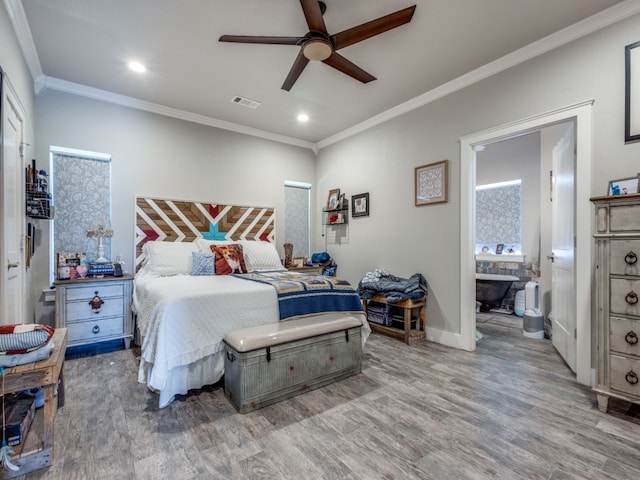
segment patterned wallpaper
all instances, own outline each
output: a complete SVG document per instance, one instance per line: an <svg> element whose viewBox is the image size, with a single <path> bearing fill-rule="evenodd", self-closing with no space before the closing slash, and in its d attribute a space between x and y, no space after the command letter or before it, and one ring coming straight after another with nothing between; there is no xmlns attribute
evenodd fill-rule
<svg viewBox="0 0 640 480"><path fill-rule="evenodd" d="M476 190L476 243L485 245L498 244L521 244L521 185L510 185L498 187Z"/></svg>
<svg viewBox="0 0 640 480"><path fill-rule="evenodd" d="M304 188L285 186L285 238L283 243L293 243L293 257L307 257L310 255L309 234L309 197L310 189Z"/></svg>
<svg viewBox="0 0 640 480"><path fill-rule="evenodd" d="M54 229L54 252L84 252L89 263L97 258L98 239L86 237L86 231L96 227L101 223L110 228L111 223L111 164L107 161L57 154L53 155L52 181L53 197L55 206ZM104 238L105 256L111 260L111 238Z"/></svg>

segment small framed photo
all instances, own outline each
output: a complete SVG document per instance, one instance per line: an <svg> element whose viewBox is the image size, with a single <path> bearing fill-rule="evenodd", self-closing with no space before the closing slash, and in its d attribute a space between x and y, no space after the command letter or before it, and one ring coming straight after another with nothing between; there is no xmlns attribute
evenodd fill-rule
<svg viewBox="0 0 640 480"><path fill-rule="evenodd" d="M334 210L339 208L340 194L340 189L332 189L334 190L330 190L327 202L326 209L329 210Z"/></svg>
<svg viewBox="0 0 640 480"><path fill-rule="evenodd" d="M501 255L503 253L504 245L505 244L497 244L496 249L496 255Z"/></svg>
<svg viewBox="0 0 640 480"><path fill-rule="evenodd" d="M420 166L415 168L414 178L415 192L415 206L430 205L440 203L444 203L448 201L448 159L442 161Z"/></svg>
<svg viewBox="0 0 640 480"><path fill-rule="evenodd" d="M295 268L302 268L304 265L305 259L302 257L298 257L294 258L291 266Z"/></svg>
<svg viewBox="0 0 640 480"><path fill-rule="evenodd" d="M609 183L608 196L619 196L623 195L639 193L638 190L639 179L637 175L636 177L632 177L615 180L611 180Z"/></svg>
<svg viewBox="0 0 640 480"><path fill-rule="evenodd" d="M369 216L369 192L361 194L355 195L352 196L352 217L360 217Z"/></svg>

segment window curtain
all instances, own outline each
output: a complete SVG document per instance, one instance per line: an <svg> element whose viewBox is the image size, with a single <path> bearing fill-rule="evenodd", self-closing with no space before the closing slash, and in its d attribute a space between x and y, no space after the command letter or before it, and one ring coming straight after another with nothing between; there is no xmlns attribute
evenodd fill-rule
<svg viewBox="0 0 640 480"><path fill-rule="evenodd" d="M53 257L59 252L84 252L89 263L97 258L98 238L87 236L87 230L94 229L100 225L111 228L111 164L109 160L98 159L53 153L52 158L52 193L55 208L53 242ZM106 257L111 259L111 238L102 238Z"/></svg>
<svg viewBox="0 0 640 480"><path fill-rule="evenodd" d="M289 243L293 244L293 257L310 257L310 187L304 187L285 185L285 243Z"/></svg>

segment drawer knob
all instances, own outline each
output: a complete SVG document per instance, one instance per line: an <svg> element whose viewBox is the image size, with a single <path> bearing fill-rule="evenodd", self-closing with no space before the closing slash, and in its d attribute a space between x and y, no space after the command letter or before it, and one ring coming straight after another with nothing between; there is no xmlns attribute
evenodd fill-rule
<svg viewBox="0 0 640 480"><path fill-rule="evenodd" d="M624 260L628 265L632 265L636 264L638 259L636 254L632 251L629 251L631 252L627 253Z"/></svg>
<svg viewBox="0 0 640 480"><path fill-rule="evenodd" d="M631 371L630 371L625 375L625 379L629 384L634 385L638 383L638 376L635 372Z"/></svg>
<svg viewBox="0 0 640 480"><path fill-rule="evenodd" d="M100 327L97 325L95 325L92 330L92 331L94 334L98 334L100 331Z"/></svg>
<svg viewBox="0 0 640 480"><path fill-rule="evenodd" d="M633 345L637 344L638 342L638 338L637 334L633 331L629 331L625 336L625 340L628 344Z"/></svg>
<svg viewBox="0 0 640 480"><path fill-rule="evenodd" d="M98 291L95 291L95 295L88 303L91 307L91 311L96 314L100 313L101 307L105 302L102 300L98 294Z"/></svg>
<svg viewBox="0 0 640 480"><path fill-rule="evenodd" d="M634 305L638 303L638 296L635 292L631 291L625 297L625 301L630 305Z"/></svg>

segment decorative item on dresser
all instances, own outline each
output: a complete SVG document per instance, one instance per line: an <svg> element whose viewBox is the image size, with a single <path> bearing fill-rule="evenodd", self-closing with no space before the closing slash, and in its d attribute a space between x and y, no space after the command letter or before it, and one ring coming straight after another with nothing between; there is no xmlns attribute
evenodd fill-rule
<svg viewBox="0 0 640 480"><path fill-rule="evenodd" d="M608 409L608 401L611 396L640 404L640 305L639 301L640 289L640 264L637 259L640 254L640 194L630 194L625 196L615 196L595 197L591 199L595 206L596 276L596 350L597 354L595 391L597 395L599 409L605 413Z"/></svg>
<svg viewBox="0 0 640 480"><path fill-rule="evenodd" d="M89 278L70 280L61 280L54 282L56 289L55 316L56 328L63 327L68 328L68 346L74 346L110 340L124 339L125 348L129 348L133 333L133 324L131 310L133 276L127 275L120 277Z"/></svg>

